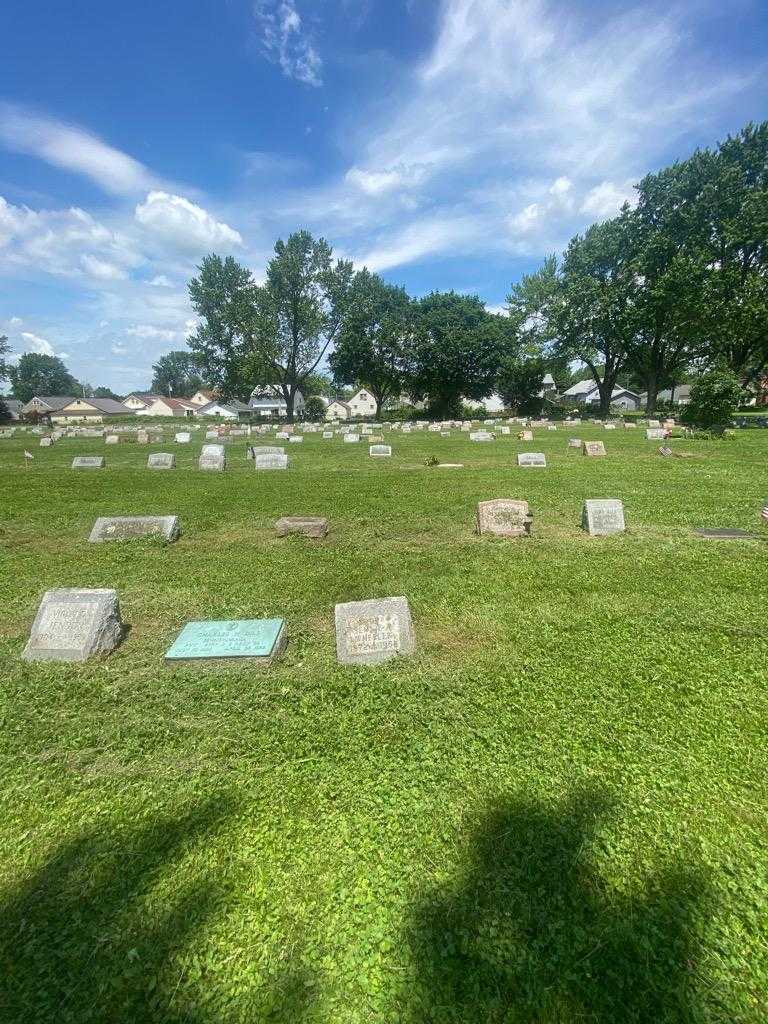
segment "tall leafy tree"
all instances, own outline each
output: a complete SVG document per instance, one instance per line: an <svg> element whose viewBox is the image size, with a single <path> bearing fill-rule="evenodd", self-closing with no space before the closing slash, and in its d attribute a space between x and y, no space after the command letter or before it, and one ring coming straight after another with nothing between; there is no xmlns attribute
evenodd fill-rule
<svg viewBox="0 0 768 1024"><path fill-rule="evenodd" d="M9 378L10 373L10 369L12 365L7 358L11 351L7 336L0 334L0 382Z"/></svg>
<svg viewBox="0 0 768 1024"><path fill-rule="evenodd" d="M250 271L231 257L223 258L213 253L202 260L198 276L189 283L189 291L191 302L201 321L195 333L186 340L205 381L228 397L248 399L254 382L249 379L248 369L253 370L256 288Z"/></svg>
<svg viewBox="0 0 768 1024"><path fill-rule="evenodd" d="M515 412L525 415L535 415L540 412L543 402L540 394L548 367L547 362L543 357L509 357L504 359L499 370L496 389L506 407Z"/></svg>
<svg viewBox="0 0 768 1024"><path fill-rule="evenodd" d="M480 400L493 392L502 358L508 345L514 344L514 334L508 318L489 314L479 297L459 294L434 292L415 302L414 332L407 351L408 382L407 389L416 400L427 399L431 413L438 416L454 416L459 414L462 398Z"/></svg>
<svg viewBox="0 0 768 1024"><path fill-rule="evenodd" d="M207 256L201 264L199 276L190 283L190 298L203 323L188 343L197 356L206 379L228 395L246 399L256 383L270 385L285 398L288 420L293 421L296 395L316 369L338 334L351 299L352 263L332 259L332 249L324 239L315 240L307 231L300 231L275 244L275 255L268 264L265 285L255 285L250 272L230 257Z"/></svg>
<svg viewBox="0 0 768 1024"><path fill-rule="evenodd" d="M601 415L608 415L613 391L632 354L637 331L637 292L640 285L633 263L632 232L626 212L619 217L591 227L582 235L571 240L563 260L558 288L548 307L550 326L557 338L556 349L562 357L582 360L599 390Z"/></svg>
<svg viewBox="0 0 768 1024"><path fill-rule="evenodd" d="M194 355L188 351L176 350L163 355L153 366L153 377L150 389L152 393L167 396L183 397L193 395L204 383Z"/></svg>
<svg viewBox="0 0 768 1024"><path fill-rule="evenodd" d="M36 395L74 395L79 392L80 386L59 357L33 353L25 353L20 358L17 364L9 368L8 374L10 378L14 396L22 402L27 402Z"/></svg>
<svg viewBox="0 0 768 1024"><path fill-rule="evenodd" d="M406 349L413 332L414 318L413 304L403 288L385 283L379 276L365 269L354 276L353 297L348 316L344 319L335 348L329 359L329 365L338 384L361 384L372 394L377 404L376 418L380 420L385 400L402 392L406 370L405 359Z"/></svg>

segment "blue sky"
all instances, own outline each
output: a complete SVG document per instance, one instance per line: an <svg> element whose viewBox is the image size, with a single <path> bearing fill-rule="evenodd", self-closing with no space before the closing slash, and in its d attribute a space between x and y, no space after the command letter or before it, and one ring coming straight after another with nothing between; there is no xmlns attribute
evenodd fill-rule
<svg viewBox="0 0 768 1024"><path fill-rule="evenodd" d="M167 350L180 347L194 322L185 287L201 257L211 251L233 254L261 280L274 240L302 226L325 236L338 252L418 294L437 288L476 292L492 307L501 306L511 283L593 221L613 215L642 175L767 115L768 9L762 0L631 4L598 0L172 0L118 4L79 0L60 5L5 0L0 21L0 330L15 350L61 354L77 377L124 392L149 385L152 363Z"/></svg>

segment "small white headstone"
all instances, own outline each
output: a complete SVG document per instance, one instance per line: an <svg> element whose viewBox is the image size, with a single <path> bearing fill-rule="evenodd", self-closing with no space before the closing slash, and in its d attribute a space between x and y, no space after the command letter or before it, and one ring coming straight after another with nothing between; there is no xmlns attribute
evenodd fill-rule
<svg viewBox="0 0 768 1024"><path fill-rule="evenodd" d="M384 599L342 603L335 606L335 618L337 657L339 664L378 664L397 656L413 654L415 647L415 636L408 602L405 597L393 597Z"/></svg>
<svg viewBox="0 0 768 1024"><path fill-rule="evenodd" d="M382 444L373 444L369 446L369 455L372 457L390 457L392 454L391 446Z"/></svg>
<svg viewBox="0 0 768 1024"><path fill-rule="evenodd" d="M604 536L624 532L625 528L623 503L617 499L589 499L584 502L582 520L582 526L591 536Z"/></svg>
<svg viewBox="0 0 768 1024"><path fill-rule="evenodd" d="M109 653L119 644L123 634L117 591L110 589L53 589L44 594L32 627L29 640L22 655L24 660L52 660L80 662L97 655Z"/></svg>
<svg viewBox="0 0 768 1024"><path fill-rule="evenodd" d="M544 453L519 453L517 457L517 462L519 467L537 467L546 468L546 458Z"/></svg>

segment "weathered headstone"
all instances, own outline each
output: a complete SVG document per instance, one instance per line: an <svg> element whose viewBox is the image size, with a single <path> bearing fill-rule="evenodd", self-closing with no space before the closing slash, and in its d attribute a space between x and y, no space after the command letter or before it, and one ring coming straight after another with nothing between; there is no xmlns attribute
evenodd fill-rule
<svg viewBox="0 0 768 1024"><path fill-rule="evenodd" d="M175 456L171 453L152 453L148 456L147 469L167 470L175 468Z"/></svg>
<svg viewBox="0 0 768 1024"><path fill-rule="evenodd" d="M360 438L359 434L346 433L344 436L344 443L355 443L359 442Z"/></svg>
<svg viewBox="0 0 768 1024"><path fill-rule="evenodd" d="M119 443L120 439L119 435L113 434L109 434L104 437L105 444L109 444L110 445Z"/></svg>
<svg viewBox="0 0 768 1024"><path fill-rule="evenodd" d="M519 467L537 467L546 468L546 458L544 453L519 453L517 456L517 462Z"/></svg>
<svg viewBox="0 0 768 1024"><path fill-rule="evenodd" d="M343 603L335 605L335 625L338 662L342 664L378 664L396 656L412 654L415 649L415 636L408 602L405 597L392 597L383 599Z"/></svg>
<svg viewBox="0 0 768 1024"><path fill-rule="evenodd" d="M149 443L149 433L146 431L138 431L136 437L137 443L141 444L145 444Z"/></svg>
<svg viewBox="0 0 768 1024"><path fill-rule="evenodd" d="M602 441L583 441L582 450L584 456L592 457L605 456L606 452L605 446Z"/></svg>
<svg viewBox="0 0 768 1024"><path fill-rule="evenodd" d="M277 440L289 440L290 434L284 430L277 432L275 436Z"/></svg>
<svg viewBox="0 0 768 1024"><path fill-rule="evenodd" d="M177 432L175 435L175 442L179 444L185 444L190 442L191 438L191 433L185 431L183 432Z"/></svg>
<svg viewBox="0 0 768 1024"><path fill-rule="evenodd" d="M258 453L254 460L254 466L257 471L264 470L286 470L288 467L288 456L284 454L264 454Z"/></svg>
<svg viewBox="0 0 768 1024"><path fill-rule="evenodd" d="M392 453L392 449L391 446L382 444L371 444L369 447L369 455L372 457L391 457Z"/></svg>
<svg viewBox="0 0 768 1024"><path fill-rule="evenodd" d="M217 444L209 444L202 447L198 462L198 466L200 470L209 471L224 471L226 464L226 460L225 451L223 445Z"/></svg>
<svg viewBox="0 0 768 1024"><path fill-rule="evenodd" d="M320 517L302 516L294 517L283 517L277 520L275 524L277 535L283 537L292 534L299 534L314 539L323 539L328 533L328 520Z"/></svg>
<svg viewBox="0 0 768 1024"><path fill-rule="evenodd" d="M175 541L180 535L180 524L177 516L120 516L116 517L100 517L96 519L89 538L89 543L99 543L112 540L125 540L137 537L154 536L159 536L169 542Z"/></svg>
<svg viewBox="0 0 768 1024"><path fill-rule="evenodd" d="M548 426L547 424L547 430L551 432L553 431L557 431L557 425L553 424L549 424Z"/></svg>
<svg viewBox="0 0 768 1024"><path fill-rule="evenodd" d="M273 446L260 445L256 446L249 446L247 449L247 458L252 459L259 455L285 455L285 448L280 446Z"/></svg>
<svg viewBox="0 0 768 1024"><path fill-rule="evenodd" d="M663 440L666 435L666 431L662 428L648 428L645 432L647 440Z"/></svg>
<svg viewBox="0 0 768 1024"><path fill-rule="evenodd" d="M533 441L534 437L532 430L522 430L519 435L519 439L523 441Z"/></svg>
<svg viewBox="0 0 768 1024"><path fill-rule="evenodd" d="M568 443L568 448L573 448L580 449L583 441L579 438L569 438Z"/></svg>
<svg viewBox="0 0 768 1024"><path fill-rule="evenodd" d="M40 447L49 447L53 445L53 437L41 437L39 444Z"/></svg>
<svg viewBox="0 0 768 1024"><path fill-rule="evenodd" d="M476 431L474 432L470 432L469 436L469 440L475 442L490 442L495 440L494 434L487 431Z"/></svg>
<svg viewBox="0 0 768 1024"><path fill-rule="evenodd" d="M100 456L81 456L74 458L71 467L73 469L103 469L105 466L105 458Z"/></svg>
<svg viewBox="0 0 768 1024"><path fill-rule="evenodd" d="M605 430L615 430L616 428L616 424L612 423L607 423L603 426Z"/></svg>
<svg viewBox="0 0 768 1024"><path fill-rule="evenodd" d="M296 435L288 437L289 443L303 443L303 436Z"/></svg>
<svg viewBox="0 0 768 1024"><path fill-rule="evenodd" d="M287 633L285 619L272 619L207 621L188 622L165 655L166 664L204 664L230 662L246 662L268 666L284 652L287 641Z"/></svg>
<svg viewBox="0 0 768 1024"><path fill-rule="evenodd" d="M505 537L518 537L530 535L532 522L528 501L502 498L479 502L477 508L477 532L481 535L488 534Z"/></svg>
<svg viewBox="0 0 768 1024"><path fill-rule="evenodd" d="M660 446L658 449L658 453L663 457L670 457L673 455L673 451L671 447L667 446Z"/></svg>
<svg viewBox="0 0 768 1024"><path fill-rule="evenodd" d="M334 435L332 431L323 431L322 436L323 439L331 439L335 436Z"/></svg>
<svg viewBox="0 0 768 1024"><path fill-rule="evenodd" d="M110 589L53 589L44 594L32 627L29 640L22 655L24 660L53 660L81 662L97 655L109 653L119 644L123 634L117 591Z"/></svg>
<svg viewBox="0 0 768 1024"><path fill-rule="evenodd" d="M588 499L584 501L582 517L582 528L592 536L605 536L625 532L624 510L622 502L617 499Z"/></svg>

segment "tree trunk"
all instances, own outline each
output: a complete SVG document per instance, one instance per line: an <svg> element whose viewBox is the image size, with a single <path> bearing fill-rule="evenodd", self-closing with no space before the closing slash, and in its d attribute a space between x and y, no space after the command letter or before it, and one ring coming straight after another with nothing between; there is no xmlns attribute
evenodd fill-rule
<svg viewBox="0 0 768 1024"><path fill-rule="evenodd" d="M600 414L601 418L605 418L609 415L612 395L614 384L613 380L607 381L604 379L598 388L600 397Z"/></svg>
<svg viewBox="0 0 768 1024"><path fill-rule="evenodd" d="M295 393L294 389L290 387L285 395L286 405L286 419L289 424L294 423L294 415Z"/></svg>
<svg viewBox="0 0 768 1024"><path fill-rule="evenodd" d="M645 411L647 415L651 415L655 412L658 399L659 383L658 377L655 371L650 371L647 377L646 383L647 387L647 395Z"/></svg>

